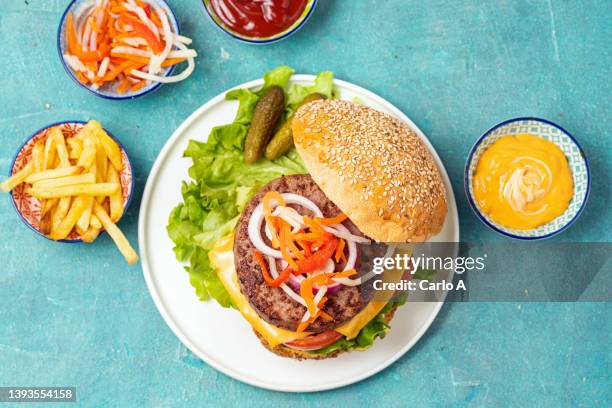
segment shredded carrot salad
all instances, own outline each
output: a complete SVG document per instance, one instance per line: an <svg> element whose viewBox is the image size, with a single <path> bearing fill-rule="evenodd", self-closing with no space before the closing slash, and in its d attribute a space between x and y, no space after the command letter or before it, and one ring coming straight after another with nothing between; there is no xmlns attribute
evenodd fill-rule
<svg viewBox="0 0 612 408"><path fill-rule="evenodd" d="M192 39L177 34L167 16L167 11L154 0L91 0L78 3L77 7L66 15L65 26L65 47L63 58L80 82L94 89L107 87L119 93L135 92L152 83L160 82L164 83L177 82L186 78L193 72L195 65L194 59L197 55L195 50L187 48ZM170 76L166 75L166 69L186 61L188 66L179 74Z"/></svg>

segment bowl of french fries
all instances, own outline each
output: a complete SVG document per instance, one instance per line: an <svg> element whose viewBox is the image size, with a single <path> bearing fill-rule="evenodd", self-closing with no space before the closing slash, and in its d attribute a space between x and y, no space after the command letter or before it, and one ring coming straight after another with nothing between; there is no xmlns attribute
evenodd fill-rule
<svg viewBox="0 0 612 408"><path fill-rule="evenodd" d="M26 225L39 234L51 240L62 242L81 242L92 243L102 231L107 231L129 264L137 262L138 256L116 224L120 219L130 203L133 190L132 166L126 153L119 142L95 120L87 122L75 121L57 123L39 130L22 145L11 165L9 178L0 185L3 191L10 193L13 206Z"/></svg>

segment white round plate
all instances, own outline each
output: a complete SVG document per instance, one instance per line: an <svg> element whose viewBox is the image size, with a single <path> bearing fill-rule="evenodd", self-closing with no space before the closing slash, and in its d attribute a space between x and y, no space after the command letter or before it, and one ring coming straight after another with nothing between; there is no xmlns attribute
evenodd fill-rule
<svg viewBox="0 0 612 408"><path fill-rule="evenodd" d="M199 301L181 264L176 259L172 250L173 245L166 232L167 219L171 211L181 200L181 181L189 179L187 171L191 163L191 159L182 157L189 139L204 141L213 127L233 122L237 107L237 101L225 101L225 91L197 109L173 134L161 151L154 164L146 185L140 210L139 227L139 243L144 275L153 300L167 324L186 347L211 366L231 377L258 387L287 392L309 392L333 389L357 382L377 373L396 361L413 346L426 331L440 310L443 302L410 302L398 309L389 334L383 339L378 339L368 351L342 354L338 358L319 361L299 361L280 357L263 348L246 320L235 310L222 308L215 301L203 302ZM458 213L449 178L443 165L430 142L412 121L393 105L371 92L345 81L335 80L341 98L348 100L358 97L365 105L390 114L409 124L423 140L433 155L441 171L447 192L448 213L443 230L432 240L444 242L457 242L459 238ZM315 77L311 75L293 75L292 81L302 84L312 84ZM261 79L242 84L238 88L256 88L264 83Z"/></svg>

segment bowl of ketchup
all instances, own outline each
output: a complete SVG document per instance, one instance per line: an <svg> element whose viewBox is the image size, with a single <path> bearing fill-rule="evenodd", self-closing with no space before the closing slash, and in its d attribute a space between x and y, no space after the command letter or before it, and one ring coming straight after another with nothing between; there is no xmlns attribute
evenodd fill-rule
<svg viewBox="0 0 612 408"><path fill-rule="evenodd" d="M217 26L232 37L245 42L255 44L265 44L279 41L293 34L305 24L315 9L317 0L203 0L207 13Z"/></svg>

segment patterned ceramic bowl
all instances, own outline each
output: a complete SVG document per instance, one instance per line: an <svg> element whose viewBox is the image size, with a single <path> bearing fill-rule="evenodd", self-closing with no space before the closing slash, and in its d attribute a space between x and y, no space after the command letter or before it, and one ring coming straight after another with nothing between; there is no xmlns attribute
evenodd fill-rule
<svg viewBox="0 0 612 408"><path fill-rule="evenodd" d="M481 221L497 232L516 239L531 240L547 238L557 234L565 230L577 219L584 209L587 201L590 189L590 173L588 163L583 150L575 138L563 128L547 120L529 117L522 117L508 120L497 125L486 132L479 139L472 148L468 157L465 170L465 189L468 200L472 208ZM514 135L521 133L527 133L539 136L556 144L563 152L567 158L573 179L574 187L574 194L565 212L553 220L546 224L530 230L521 230L509 228L498 224L481 211L473 196L472 185L473 177L480 157L487 147L501 137L507 135Z"/></svg>
<svg viewBox="0 0 612 408"><path fill-rule="evenodd" d="M204 4L206 12L217 27L232 37L240 41L251 44L271 44L282 40L292 35L304 26L315 10L318 0L309 0L301 16L288 28L270 37L249 37L234 31L227 27L223 22L216 14L212 8L210 0L202 0Z"/></svg>
<svg viewBox="0 0 612 408"><path fill-rule="evenodd" d="M83 83L78 79L71 67L69 67L64 58L67 46L66 35L65 36L66 29L65 25L66 21L66 17L69 12L75 14L80 13L79 9L91 2L90 0L72 0L67 7L62 16L60 22L57 35L57 48L62 65L69 76L75 83L91 92L97 96L107 99L118 100L134 99L138 97L146 95L158 89L164 84L160 83L152 83L136 91L132 92L119 93L116 90L118 84L109 84L97 89ZM155 0L166 12L174 33L180 34L180 28L176 17L168 5L165 0ZM167 76L171 75L174 70L175 66L171 66L164 71L163 75Z"/></svg>
<svg viewBox="0 0 612 408"><path fill-rule="evenodd" d="M74 137L86 122L80 121L67 121L65 122L60 122L49 125L37 131L25 141L19 149L11 165L10 170L9 177L19 171L28 163L31 158L32 149L36 142L46 139L49 130L53 127L61 125L64 134L66 138ZM12 204L22 220L28 227L43 237L49 238L40 231L41 205L40 201L26 192L26 185L23 183L13 189L10 193ZM125 150L119 141L111 134L107 131L109 135L121 148L123 168L120 174L120 180L124 209L127 210L132 198L134 187L134 180L132 174L132 166ZM73 231L66 239L58 241L73 243L82 241L77 234Z"/></svg>

